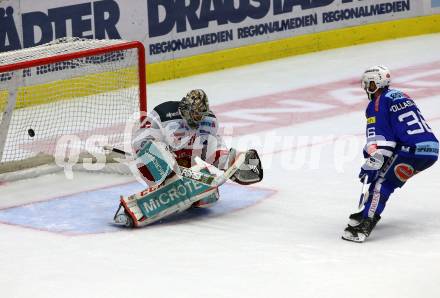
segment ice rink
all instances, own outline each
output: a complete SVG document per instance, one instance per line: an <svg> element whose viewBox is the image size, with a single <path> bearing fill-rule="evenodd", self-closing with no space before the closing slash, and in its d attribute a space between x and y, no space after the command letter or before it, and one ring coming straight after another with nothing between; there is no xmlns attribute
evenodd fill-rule
<svg viewBox="0 0 440 298"><path fill-rule="evenodd" d="M305 55L148 85L148 104L150 108L166 100L179 100L192 88L203 88L209 96L211 107L223 125L228 145L241 149L257 148L262 158L266 177L259 185L246 187L228 183L221 188L221 200L211 210L193 211L143 229L131 230L117 228L110 223L120 195L143 189L132 177L107 174L75 173L72 181L60 173L28 180L0 184L0 298L91 297L253 297L339 297L433 298L440 296L440 168L438 164L412 179L392 196L379 224L365 244L358 244L340 240L350 213L356 210L361 187L357 177L361 163L367 99L360 87L360 76L365 68L378 64L389 66L393 77L392 87L400 88L413 97L436 134L440 137L440 34L368 44Z"/></svg>

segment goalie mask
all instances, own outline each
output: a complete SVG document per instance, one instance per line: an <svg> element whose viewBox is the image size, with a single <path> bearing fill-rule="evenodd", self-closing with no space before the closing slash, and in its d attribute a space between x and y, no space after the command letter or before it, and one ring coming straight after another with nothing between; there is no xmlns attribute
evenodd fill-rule
<svg viewBox="0 0 440 298"><path fill-rule="evenodd" d="M368 96L370 100L374 100L374 94L380 89L386 88L390 85L391 81L391 77L390 72L387 67L383 66L375 66L367 69L363 74L361 84L362 88L366 91Z"/></svg>
<svg viewBox="0 0 440 298"><path fill-rule="evenodd" d="M199 89L195 89L190 91L181 101L179 105L179 110L180 114L190 127L194 129L198 127L199 123L210 113L209 108L208 98L206 94L203 90Z"/></svg>

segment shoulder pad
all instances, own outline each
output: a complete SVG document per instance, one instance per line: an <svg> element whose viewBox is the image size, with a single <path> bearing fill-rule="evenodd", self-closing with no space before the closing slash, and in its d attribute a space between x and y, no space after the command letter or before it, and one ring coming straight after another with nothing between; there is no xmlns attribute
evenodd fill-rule
<svg viewBox="0 0 440 298"><path fill-rule="evenodd" d="M208 115L208 116L203 119L200 123L200 127L205 127L205 128L209 127L211 129L216 129L218 124L217 125L217 121L215 117L215 116Z"/></svg>
<svg viewBox="0 0 440 298"><path fill-rule="evenodd" d="M391 89L387 91L384 96L386 96L384 97L393 101L395 101L403 99L409 99L409 96L402 92L398 90L392 89Z"/></svg>
<svg viewBox="0 0 440 298"><path fill-rule="evenodd" d="M180 114L178 109L179 105L179 101L167 101L155 107L154 109L160 118L161 122L163 122L176 119L180 119L182 118Z"/></svg>

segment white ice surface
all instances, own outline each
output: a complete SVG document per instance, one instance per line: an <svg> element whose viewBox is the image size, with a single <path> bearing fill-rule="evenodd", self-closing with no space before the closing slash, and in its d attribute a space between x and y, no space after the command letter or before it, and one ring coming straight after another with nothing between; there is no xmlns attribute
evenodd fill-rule
<svg viewBox="0 0 440 298"><path fill-rule="evenodd" d="M356 135L351 138L356 150L352 158L337 169L335 158L337 142L324 142L320 145L304 147L295 144L278 153L271 153L278 148L260 148L265 168L265 180L258 186L276 190L276 194L254 206L235 212L205 219L201 217L181 223L158 225L138 230L70 237L0 223L0 297L45 297L296 297L387 297L440 297L440 204L439 195L440 167L437 165L411 180L402 190L397 190L391 198L381 221L367 242L361 245L342 241L340 235L346 224L348 215L355 209L361 187L356 178L361 160L362 135L365 122L362 109L346 114L276 129L271 131L241 137L254 139L271 133L280 136L331 136ZM204 88L210 98L213 110L222 103L345 79L357 79L366 66L383 63L393 69L439 61L440 35L436 34L371 44L305 55L150 85L148 91L150 108L164 100L177 100L191 88ZM0 209L80 191L124 183L131 178L102 174L76 174L74 180L68 180L61 173L0 186ZM421 100L418 104L436 133L440 136L440 94ZM302 164L301 153L306 157Z"/></svg>

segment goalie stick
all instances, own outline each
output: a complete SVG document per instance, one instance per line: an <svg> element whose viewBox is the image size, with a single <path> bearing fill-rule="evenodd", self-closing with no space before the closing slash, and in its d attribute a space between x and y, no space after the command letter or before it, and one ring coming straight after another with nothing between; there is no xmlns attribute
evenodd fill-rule
<svg viewBox="0 0 440 298"><path fill-rule="evenodd" d="M188 178L209 186L212 187L218 187L223 184L232 177L235 173L242 165L245 161L245 153L239 153L233 164L221 174L209 175L196 170L179 166L175 167L175 173L179 176ZM131 160L134 160L134 156L130 153L112 146L107 145L102 147L105 151L109 151L121 154L131 158ZM201 169L202 165L203 166L209 169L213 167L213 166L207 163L200 158L196 156L196 161ZM125 160L118 160L119 162L123 162Z"/></svg>

